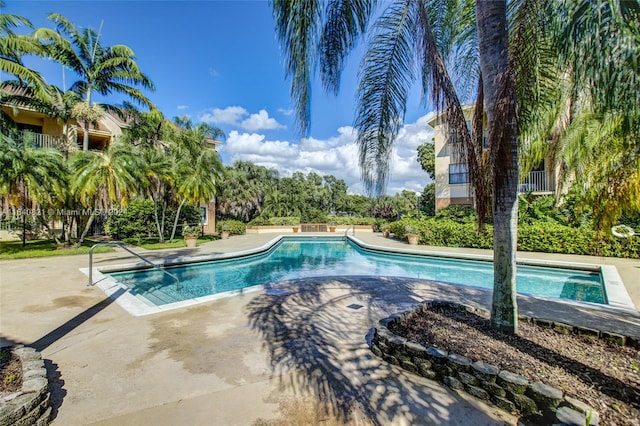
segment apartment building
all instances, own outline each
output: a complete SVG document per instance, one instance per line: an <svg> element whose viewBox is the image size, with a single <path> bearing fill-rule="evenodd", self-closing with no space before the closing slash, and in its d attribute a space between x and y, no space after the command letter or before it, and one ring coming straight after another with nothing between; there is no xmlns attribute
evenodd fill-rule
<svg viewBox="0 0 640 426"><path fill-rule="evenodd" d="M473 198L469 182L468 168L459 153L459 142L449 135L443 114L432 113L428 118L427 122L434 130L435 160L436 211L451 205L473 205ZM523 193L530 192L536 195L550 195L556 192L557 175L552 159L548 158L526 176L522 177L518 186L518 192ZM475 104L467 104L462 107L468 128L471 128L473 115L475 110ZM483 135L484 147L488 148L487 122L485 116L483 126L485 130Z"/></svg>

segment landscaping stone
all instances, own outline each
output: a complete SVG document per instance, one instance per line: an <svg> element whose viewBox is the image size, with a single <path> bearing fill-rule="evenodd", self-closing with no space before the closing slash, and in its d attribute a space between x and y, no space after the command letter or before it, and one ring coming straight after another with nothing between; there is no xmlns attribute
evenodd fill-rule
<svg viewBox="0 0 640 426"><path fill-rule="evenodd" d="M448 354L448 352L444 350L439 349L432 347L428 347L426 353L427 355L437 362L440 362L447 358Z"/></svg>
<svg viewBox="0 0 640 426"><path fill-rule="evenodd" d="M526 390L529 383L527 378L518 374L505 370L503 370L498 374L497 383L506 390L511 392L515 394L523 394Z"/></svg>
<svg viewBox="0 0 640 426"><path fill-rule="evenodd" d="M399 363L398 359L391 355L385 354L384 353L383 358L384 360L390 364L398 366L399 364Z"/></svg>
<svg viewBox="0 0 640 426"><path fill-rule="evenodd" d="M535 382L530 384L527 390L526 394L534 400L539 408L545 413L550 413L556 410L562 401L563 399L563 395L562 391L558 389L540 382Z"/></svg>
<svg viewBox="0 0 640 426"><path fill-rule="evenodd" d="M419 343L412 341L407 341L406 345L405 343L405 348L409 354L410 355L416 357L423 357L425 356L427 352L427 348L423 345Z"/></svg>
<svg viewBox="0 0 640 426"><path fill-rule="evenodd" d="M580 400L567 396L565 396L563 403L561 403L562 406L566 406L576 411L583 413L590 421L590 425L599 425L599 413L592 407Z"/></svg>
<svg viewBox="0 0 640 426"><path fill-rule="evenodd" d="M458 376L461 381L466 385L477 386L479 385L479 381L476 377L471 374L463 372L458 372Z"/></svg>
<svg viewBox="0 0 640 426"><path fill-rule="evenodd" d="M375 344L373 344L370 349L376 356L381 357L383 356L383 354L380 348Z"/></svg>
<svg viewBox="0 0 640 426"><path fill-rule="evenodd" d="M491 396L491 401L498 407L508 412L512 413L516 412L516 408L513 402L503 397L497 396Z"/></svg>
<svg viewBox="0 0 640 426"><path fill-rule="evenodd" d="M447 358L447 363L453 370L457 371L461 371L465 372L470 370L472 362L470 359L460 355L453 353L455 354L449 354Z"/></svg>
<svg viewBox="0 0 640 426"><path fill-rule="evenodd" d="M419 373L418 372L418 369L416 365L411 362L411 361L402 360L401 359L400 364L402 368L415 374Z"/></svg>
<svg viewBox="0 0 640 426"><path fill-rule="evenodd" d="M440 378L443 378L447 376L454 376L455 372L452 368L447 365L442 365L444 364L436 365L438 364L434 365L433 369Z"/></svg>
<svg viewBox="0 0 640 426"><path fill-rule="evenodd" d="M430 361L426 360L420 360L418 361L414 361L416 364L420 372L425 371L431 370L433 364Z"/></svg>
<svg viewBox="0 0 640 426"><path fill-rule="evenodd" d="M508 399L512 401L516 408L522 415L527 416L539 414L539 411L534 400L523 394L510 392L507 391Z"/></svg>
<svg viewBox="0 0 640 426"><path fill-rule="evenodd" d="M481 387L488 391L491 395L503 398L506 397L506 392L504 388L493 382L492 382L485 381L481 382Z"/></svg>
<svg viewBox="0 0 640 426"><path fill-rule="evenodd" d="M463 384L457 379L451 376L443 376L443 381L446 385L452 389L463 390L464 388Z"/></svg>
<svg viewBox="0 0 640 426"><path fill-rule="evenodd" d="M487 401L490 397L489 393L485 390L477 386L469 385L465 384L464 388L465 388L466 392L475 397L479 399Z"/></svg>
<svg viewBox="0 0 640 426"><path fill-rule="evenodd" d="M559 407L555 414L556 425L577 426L582 426L586 425L587 418L586 418L585 414L567 407Z"/></svg>
<svg viewBox="0 0 640 426"><path fill-rule="evenodd" d="M498 368L492 365L485 363L481 361L477 361L472 364L472 370L474 375L483 381L491 382L495 382L496 378L500 371Z"/></svg>

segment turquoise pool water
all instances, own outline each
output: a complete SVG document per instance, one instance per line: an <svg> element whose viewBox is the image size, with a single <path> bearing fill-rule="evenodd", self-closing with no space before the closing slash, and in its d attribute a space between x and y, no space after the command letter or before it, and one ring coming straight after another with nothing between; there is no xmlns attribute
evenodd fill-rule
<svg viewBox="0 0 640 426"><path fill-rule="evenodd" d="M210 261L165 268L180 279L180 287L171 277L156 269L110 273L109 275L132 291L156 305L161 305L285 280L311 277L368 275L418 278L460 285L493 288L493 267L491 262L377 252L363 249L347 239L325 238L283 238L266 253L231 259ZM605 303L600 273L586 271L519 265L517 273L517 287L518 293L598 303Z"/></svg>

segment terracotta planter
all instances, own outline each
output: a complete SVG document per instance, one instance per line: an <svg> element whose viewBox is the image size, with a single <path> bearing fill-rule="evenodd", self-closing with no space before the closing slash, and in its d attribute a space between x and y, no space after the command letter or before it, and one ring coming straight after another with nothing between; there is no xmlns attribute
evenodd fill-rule
<svg viewBox="0 0 640 426"><path fill-rule="evenodd" d="M411 245L418 245L419 234L407 234L408 242Z"/></svg>
<svg viewBox="0 0 640 426"><path fill-rule="evenodd" d="M382 231L383 237L388 238L390 235L390 231L388 230L384 230Z"/></svg>
<svg viewBox="0 0 640 426"><path fill-rule="evenodd" d="M229 232L230 231L221 231L221 233L220 234L222 239L228 239L230 235Z"/></svg>
<svg viewBox="0 0 640 426"><path fill-rule="evenodd" d="M329 226L329 230L330 232L334 232L336 231L336 227L334 226Z"/></svg>
<svg viewBox="0 0 640 426"><path fill-rule="evenodd" d="M195 248L197 245L197 236L185 236L184 238L187 248Z"/></svg>
<svg viewBox="0 0 640 426"><path fill-rule="evenodd" d="M299 231L299 227L297 226L293 226L293 232L296 233Z"/></svg>

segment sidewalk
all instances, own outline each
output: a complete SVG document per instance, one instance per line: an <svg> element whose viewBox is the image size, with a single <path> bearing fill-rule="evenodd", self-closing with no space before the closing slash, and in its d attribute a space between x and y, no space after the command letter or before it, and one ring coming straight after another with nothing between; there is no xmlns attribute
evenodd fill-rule
<svg viewBox="0 0 640 426"><path fill-rule="evenodd" d="M515 419L496 408L385 364L369 352L364 335L378 320L428 298L446 298L479 305L490 303L490 293L479 289L378 278L330 277L283 285L282 294L256 292L140 318L131 316L95 287L87 287L87 277L78 270L87 267L87 256L0 261L0 333L2 340L35 346L44 355L53 392L54 424L65 425L97 424L106 425L250 425L259 418L272 419L279 415L278 402L293 395L314 395L340 409L357 400L379 424L412 424L475 425L514 424ZM582 305L543 301L519 297L521 313L538 312L625 328L640 335L640 322L636 316L586 308ZM143 253L153 259L233 252L258 247L273 239L276 235L253 234L203 244L197 248ZM638 307L637 279L639 262L596 258L591 262L615 264ZM134 262L132 257L122 250L94 255L94 266ZM382 238L379 234L357 233L356 237L369 244L408 247L406 243Z"/></svg>

